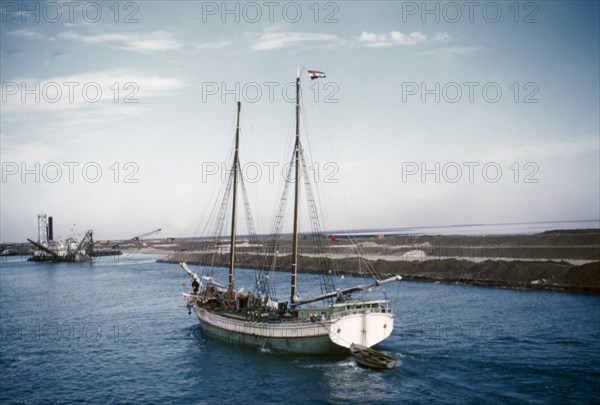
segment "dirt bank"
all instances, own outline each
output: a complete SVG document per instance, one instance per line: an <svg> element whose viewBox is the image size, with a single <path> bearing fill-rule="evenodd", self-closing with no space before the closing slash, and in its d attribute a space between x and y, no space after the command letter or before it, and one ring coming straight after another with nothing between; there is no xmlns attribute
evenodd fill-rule
<svg viewBox="0 0 600 405"><path fill-rule="evenodd" d="M400 275L407 280L418 280L451 283L457 283L504 288L566 291L579 293L600 294L600 261L577 266L566 262L547 261L491 260L479 262L457 259L444 259L442 260L410 261L395 261L377 260L368 262L380 277ZM335 268L339 274L362 276L368 276L369 272L364 262L360 265L357 257L332 260L328 267ZM161 262L173 263L186 262L196 264L205 264L198 253L178 252L165 257ZM240 256L238 263L238 267L254 268L265 260L265 256ZM305 272L317 272L317 259L300 255L298 268ZM277 257L277 269L289 269L291 256ZM222 254L215 257L215 264L227 266L229 256Z"/></svg>

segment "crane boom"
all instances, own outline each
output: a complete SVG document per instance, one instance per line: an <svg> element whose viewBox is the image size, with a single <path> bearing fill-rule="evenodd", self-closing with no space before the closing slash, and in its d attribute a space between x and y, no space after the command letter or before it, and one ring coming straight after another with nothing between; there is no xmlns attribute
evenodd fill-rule
<svg viewBox="0 0 600 405"><path fill-rule="evenodd" d="M57 253L50 249L46 247L39 243L32 241L34 240L28 239L27 240L36 247L45 252L51 255L56 258L60 257L59 256Z"/></svg>
<svg viewBox="0 0 600 405"><path fill-rule="evenodd" d="M115 244L115 246L123 245L134 242L139 242L141 239L149 236L159 232L163 229L159 228L154 230L131 238L120 242Z"/></svg>
<svg viewBox="0 0 600 405"><path fill-rule="evenodd" d="M163 229L159 228L158 229L142 234L137 236L132 239L134 240L138 240L149 236L159 232Z"/></svg>
<svg viewBox="0 0 600 405"><path fill-rule="evenodd" d="M93 244L93 232L92 230L88 230L85 235L81 240L75 251L74 250L73 254L78 254L81 250L84 245L85 241L89 239L91 244L92 242Z"/></svg>

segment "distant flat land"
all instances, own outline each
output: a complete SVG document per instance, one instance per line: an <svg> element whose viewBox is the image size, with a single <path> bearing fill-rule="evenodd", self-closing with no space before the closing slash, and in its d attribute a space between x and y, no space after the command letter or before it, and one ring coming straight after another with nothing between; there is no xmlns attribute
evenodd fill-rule
<svg viewBox="0 0 600 405"><path fill-rule="evenodd" d="M326 267L340 274L370 276L369 267L380 277L400 275L405 279L522 289L538 289L600 294L600 229L587 229L583 230L556 230L533 235L444 236L391 236L383 238L364 238L350 239L338 237L336 242L326 237L320 240L329 258ZM215 264L228 265L228 246L226 242L219 245L219 251L212 254L201 253L207 246L207 242L201 240L177 239L162 243L157 241L149 243L145 251L171 251L161 262L176 263L206 264L213 260ZM250 268L273 262L273 256L266 256L260 253L266 241L260 241L257 247L240 237L237 244L237 266ZM319 263L315 257L316 251L312 240L302 238L300 246L299 271L319 272ZM279 251L275 261L275 268L281 270L289 269L290 264L289 237L282 237Z"/></svg>
<svg viewBox="0 0 600 405"><path fill-rule="evenodd" d="M404 279L522 289L538 289L600 294L600 229L584 229L579 230L557 230L531 235L488 235L484 236L442 235L367 237L350 239L338 236L336 241L323 237L320 241L329 259L324 266L335 273L369 277L369 267L380 277L400 274ZM138 247L122 247L125 251L165 254L161 262L174 263L207 264L214 260L215 264L227 266L229 246L227 240L220 243L216 253L213 245L210 254L203 253L209 244L206 240L189 238L179 239L147 239ZM275 270L287 270L290 266L291 237L283 234L276 258L261 253L267 243L266 238L259 238L258 244L250 244L247 238L238 237L236 266L250 268L275 263ZM299 272L317 272L323 267L323 262L319 265L313 240L302 235L300 242ZM2 246L18 254L31 255L31 244L25 243ZM95 249L111 248L116 241L97 242Z"/></svg>

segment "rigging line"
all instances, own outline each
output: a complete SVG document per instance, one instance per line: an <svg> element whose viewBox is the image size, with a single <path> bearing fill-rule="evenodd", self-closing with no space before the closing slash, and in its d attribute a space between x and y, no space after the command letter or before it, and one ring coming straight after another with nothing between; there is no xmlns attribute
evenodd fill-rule
<svg viewBox="0 0 600 405"><path fill-rule="evenodd" d="M221 195L223 188L219 186L220 180L219 178L213 186L210 196L207 202L209 204L205 210L203 210L203 214L197 228L195 236L197 238L200 227L204 224L202 235L208 235L208 229L212 227L214 219L213 217L217 208L217 202L221 199ZM193 249L200 247L201 243L199 240L198 242L192 245ZM233 149L234 143L231 143L229 149L229 155L231 155ZM219 172L223 166L217 171ZM210 210L207 208L210 207ZM224 152L227 150L226 148Z"/></svg>
<svg viewBox="0 0 600 405"><path fill-rule="evenodd" d="M314 196L312 192L312 188L306 163L304 159L304 154L302 148L300 152L302 167L302 171L304 176L304 180L305 188L306 189L309 208L309 211L311 215L310 218L313 223L311 224L312 228L313 234L320 234L320 223L319 218L316 211L316 202Z"/></svg>
<svg viewBox="0 0 600 405"><path fill-rule="evenodd" d="M325 133L325 137L327 140L334 159L336 163L339 173L339 160L337 157L336 150L333 146L333 144L330 136L331 132L328 125L328 120L325 119L321 106L318 102L318 109L320 114L321 120L326 129ZM340 190L342 194L342 200L344 204L345 208L345 212L349 212L347 202L351 200L347 196L346 190L342 183L340 185ZM351 229L346 219L342 216L338 217L346 224L346 229ZM325 192L331 201L335 201L332 195L325 190ZM317 193L319 194L319 199L321 196L319 192L321 189L317 189ZM336 183L340 183L338 180Z"/></svg>
<svg viewBox="0 0 600 405"><path fill-rule="evenodd" d="M322 204L318 204L315 200L315 195L313 194L308 172L308 168L304 159L304 150L302 150L303 167L305 172L305 188L310 192L309 205L311 211L311 216L315 225L313 225L313 243L317 252L319 267L326 268L327 258L321 239L321 226L323 222L319 220L319 216L326 219ZM332 264L332 270L327 270L325 275L322 278L322 292L331 292L335 287L333 277L328 271L333 271L337 276L338 272L336 261L329 260ZM302 116L304 124L309 154L308 158L310 163L314 166L311 138L308 124L306 114L302 107ZM316 182L315 186L318 202L322 201L319 184ZM302 98L302 105L304 105Z"/></svg>
<svg viewBox="0 0 600 405"><path fill-rule="evenodd" d="M350 235L348 235L349 239L353 245L354 245L356 250L359 254L359 260L362 260L369 273L370 273L372 277L379 280L381 277L377 271L375 269L370 262L363 257L365 255L364 252L362 252L360 248L360 244L355 244Z"/></svg>
<svg viewBox="0 0 600 405"><path fill-rule="evenodd" d="M275 296L275 290L265 271L265 266L261 264L261 256L264 264L264 246L259 243L250 206L246 184L241 166L238 166L238 170L244 203L244 208L246 216L246 222L250 246L249 247L249 254L253 254L253 256L249 256L246 252L239 251L246 257L252 257L252 262L256 268L254 272L255 278L255 287L257 294L270 298ZM262 252L260 248L262 246Z"/></svg>
<svg viewBox="0 0 600 405"><path fill-rule="evenodd" d="M219 180L214 185L215 188L218 188L218 192L215 193L214 198L213 196L208 200L212 203L210 204L211 210L205 210L204 213L201 224L204 224L204 229L203 227L202 235L207 235L208 228L213 226L212 222L214 219L214 215L216 210L218 206L217 202L222 199L222 192L224 191L222 187L219 187ZM204 221L207 216L208 214L208 218Z"/></svg>
<svg viewBox="0 0 600 405"><path fill-rule="evenodd" d="M255 253L254 259L258 271L255 271L255 278L256 292L266 294L267 297L271 297L274 290L270 284L263 267L258 263L261 253L258 242L251 213L245 182L243 178L243 175L240 171L240 180L243 197L250 243Z"/></svg>
<svg viewBox="0 0 600 405"><path fill-rule="evenodd" d="M318 107L319 113L321 118L321 122L322 122L325 128L325 136L324 136L327 140L329 144L329 149L331 150L333 157L334 161L338 161L333 144L331 140L330 134L331 134L328 124L328 120L325 119L321 106L321 103L316 103Z"/></svg>
<svg viewBox="0 0 600 405"><path fill-rule="evenodd" d="M300 153L302 170L305 177L304 184L307 195L307 202L309 210L309 217L311 225L312 236L318 267L323 272L321 288L322 293L328 293L335 290L335 284L330 272L331 270L327 269L328 265L328 258L321 239L322 235L321 227L315 200L310 179L308 175L308 171L304 157L304 151L301 146Z"/></svg>
<svg viewBox="0 0 600 405"><path fill-rule="evenodd" d="M319 166L317 161L317 166L316 166L318 177L315 181L315 186L317 201L317 207L319 211L319 214L322 219L321 223L323 227L323 230L327 229L328 218L327 214L327 210L324 209L325 201L322 197L321 186L320 188L319 184L322 180L320 174L320 170L321 166ZM304 111L304 107L301 110L305 128L307 141L308 141L309 156L308 157L311 167L315 167L315 162L313 158L312 146L311 137L307 119L307 115ZM301 101L303 104L303 99Z"/></svg>
<svg viewBox="0 0 600 405"><path fill-rule="evenodd" d="M359 260L363 260L363 262L367 268L368 271L371 276L377 279L381 279L380 274L376 271L371 263L363 258L364 254L365 253L360 251L359 245L354 240L350 234L345 234L352 245L355 251L361 256ZM346 229L351 229L345 217L341 216L340 217ZM348 200L346 197L345 189L341 185L341 190L344 196L343 200L346 205Z"/></svg>
<svg viewBox="0 0 600 405"><path fill-rule="evenodd" d="M234 140L232 140L229 144L225 144L221 147L223 148L220 154L223 158L222 162L229 161L228 157L231 155L235 144ZM215 191L219 191L223 190L219 187L218 188L219 182L217 181L213 187L213 192L211 192L211 199ZM216 200L214 204L209 205L209 207L213 207L216 203ZM204 210L205 214L208 210ZM202 222L199 223L202 224ZM223 167L219 168L220 169Z"/></svg>
<svg viewBox="0 0 600 405"><path fill-rule="evenodd" d="M253 198L255 202L254 207L261 207L265 206L261 202L260 194L257 187L253 187ZM255 222L258 222L258 227L261 231L257 231L257 236L259 232L264 232L265 226L263 219L264 215L258 215ZM249 139L253 140L257 138L257 136L254 131L254 128L251 124L249 128L250 133L248 137ZM252 148L256 157L255 147L255 142L251 142ZM243 133L241 127L240 129L241 133ZM261 177L262 175L262 168L261 170ZM242 139L246 139L243 136ZM260 212L262 211L257 211Z"/></svg>
<svg viewBox="0 0 600 405"><path fill-rule="evenodd" d="M283 186L283 190L279 201L279 205L276 216L274 220L272 231L270 239L270 243L277 244L279 240L283 223L285 216L285 212L287 208L287 201L288 197L289 189L291 182L285 179ZM290 163L288 166L288 171L286 179L291 179L291 173L293 165L294 154L293 152Z"/></svg>
<svg viewBox="0 0 600 405"><path fill-rule="evenodd" d="M274 278L275 270L277 262L277 253L279 245L279 241L281 234L281 230L284 221L290 182L286 180L291 176L292 163L288 165L287 177L280 183L282 189L281 196L279 200L276 215L273 219L273 221L270 232L265 239L264 244L267 248L264 248L263 262L262 266L266 269L270 269L270 276L268 281L272 286L273 297L276 297ZM293 162L294 153L293 153L291 162Z"/></svg>
<svg viewBox="0 0 600 405"><path fill-rule="evenodd" d="M222 195L220 190L218 197L221 197L221 204L217 204L218 199L213 206L210 214L209 219L206 223L203 233L205 235L213 235L208 241L204 241L205 250L208 249L205 254L211 255L211 250L214 251L218 246L218 240L222 234L222 230L219 230L219 219L222 215L220 211L223 209L223 204L227 205L227 202L230 190L229 190L231 179L227 179L227 185ZM211 263L211 268L214 264L214 256L208 262L207 258L203 261ZM213 233L208 234L209 228L213 228ZM214 243L210 242L214 239ZM217 185L220 183L217 180Z"/></svg>
<svg viewBox="0 0 600 405"><path fill-rule="evenodd" d="M286 192L289 182L289 175L291 167L293 164L293 159L292 159L286 176L284 178L284 172L285 164L279 171L279 165L276 165L277 169L276 168L277 187L275 195L280 197L280 199L273 199L273 206L271 212L276 212L277 214L268 230L267 240L270 241L276 228L277 218L281 209L281 200ZM291 139L292 141L291 133L293 121L292 119L292 115L290 115L286 140L285 148L282 154L284 157L283 161L286 161L285 157L288 153L288 151L291 147ZM281 178L279 175L280 172Z"/></svg>
<svg viewBox="0 0 600 405"><path fill-rule="evenodd" d="M295 131L294 122L295 114L291 113L290 112L286 140L281 156L283 156L283 160L286 161L286 157L292 148L292 146L295 142ZM276 195L281 195L282 189L289 183L290 177L288 173L288 176L284 178L280 178L280 181L278 182L278 186ZM277 210L278 203L276 199L274 202L273 210ZM290 162L290 165L293 165L293 158ZM283 167L280 173L283 174Z"/></svg>
<svg viewBox="0 0 600 405"><path fill-rule="evenodd" d="M321 226L320 231L324 231L326 228L325 222L326 214L325 216L326 211L323 211L323 206L324 202L320 192L321 188L319 185L319 179L315 179L314 183L314 187L316 191L316 198L314 198L315 202L315 207L318 212L319 218L321 218L319 221ZM310 166L307 165L305 160L304 162L305 170L307 179L309 179L310 173ZM303 159L305 154L303 149ZM312 157L308 156L309 160Z"/></svg>
<svg viewBox="0 0 600 405"><path fill-rule="evenodd" d="M392 301L393 304L392 305L395 309L397 300L400 291L400 287L399 285L396 289L396 294L393 300Z"/></svg>
<svg viewBox="0 0 600 405"><path fill-rule="evenodd" d="M224 194L215 226L213 237L214 242L212 245L212 249L208 253L212 253L210 264L211 270L215 265L216 254L220 253L219 243L223 233L224 224L227 218L227 209L229 205L228 202L232 187L233 183L233 176L231 173L228 177L228 180L225 193Z"/></svg>
<svg viewBox="0 0 600 405"><path fill-rule="evenodd" d="M287 174L283 184L283 190L279 201L279 205L272 229L272 232L269 238L268 243L267 252L272 255L272 259L271 263L265 263L266 267L270 266L271 281L275 279L275 270L277 265L278 251L280 243L281 233L284 221L289 193L291 174L295 157L295 152L292 152ZM268 260L268 255L264 257Z"/></svg>
<svg viewBox="0 0 600 405"><path fill-rule="evenodd" d="M309 163L313 164L312 156L314 156L314 154L312 148L311 135L306 115L306 111L304 107L304 100L302 97L301 102L301 109L302 121L304 125L305 133L305 138L307 142L309 153Z"/></svg>
<svg viewBox="0 0 600 405"><path fill-rule="evenodd" d="M375 274L374 269L367 260L363 257L364 255L360 248L360 244L356 244L352 238L351 235L346 235L349 237L348 238L358 254L359 255L358 260L362 262L371 276L376 279L381 279Z"/></svg>

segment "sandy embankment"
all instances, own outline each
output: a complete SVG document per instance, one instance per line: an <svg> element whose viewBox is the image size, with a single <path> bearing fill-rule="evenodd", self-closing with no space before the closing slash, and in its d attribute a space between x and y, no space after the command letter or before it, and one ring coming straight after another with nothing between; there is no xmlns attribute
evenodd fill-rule
<svg viewBox="0 0 600 405"><path fill-rule="evenodd" d="M582 231L558 231L532 235L466 236L404 236L356 241L361 255L381 277L400 274L406 279L468 284L523 289L543 289L600 294L600 230ZM330 265L341 274L368 275L367 265L359 266L356 246L346 239L341 239L336 243L325 241L326 249L332 261ZM161 259L162 262L175 263L185 261L189 263L206 263L205 256L200 253L202 242L194 241L177 242L178 250ZM238 264L243 267L253 267L265 261L265 256L256 256L256 248L241 240L238 246ZM300 270L310 272L317 271L317 263L311 241L303 240L301 244ZM285 269L289 267L290 257L287 252L279 251L276 268ZM227 265L227 246L223 246L221 253L216 255L216 263Z"/></svg>

